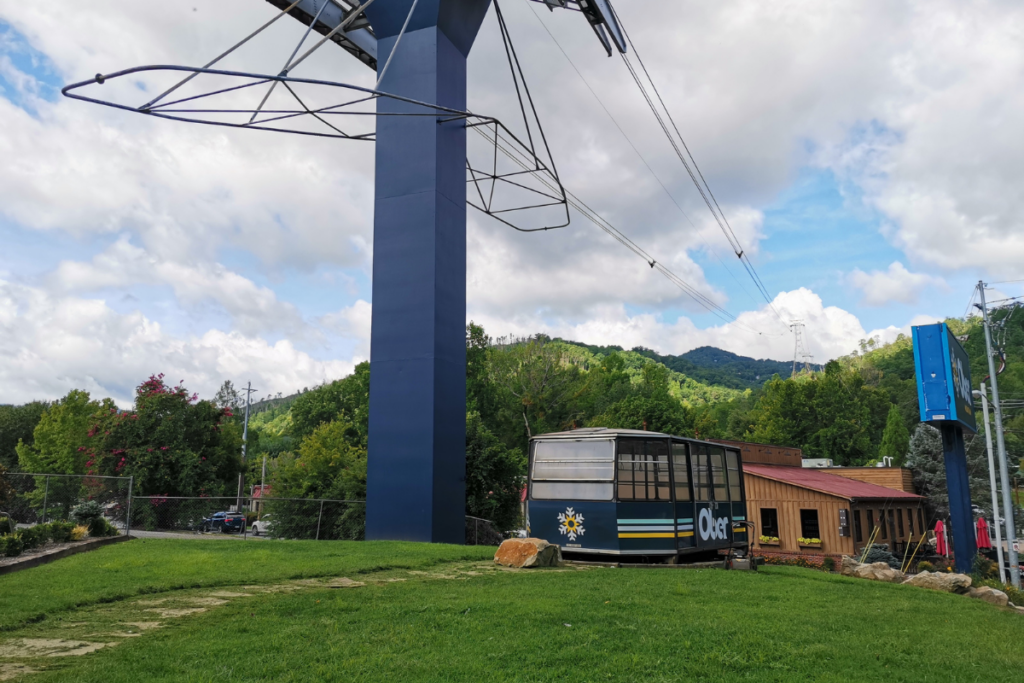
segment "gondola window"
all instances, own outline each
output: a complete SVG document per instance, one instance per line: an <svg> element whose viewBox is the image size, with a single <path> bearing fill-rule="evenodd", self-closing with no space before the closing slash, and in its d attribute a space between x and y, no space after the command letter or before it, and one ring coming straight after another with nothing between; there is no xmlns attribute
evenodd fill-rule
<svg viewBox="0 0 1024 683"><path fill-rule="evenodd" d="M685 444L679 443L673 443L671 447L676 497L677 502L687 502L691 501L689 466L687 456L687 448Z"/></svg>
<svg viewBox="0 0 1024 683"><path fill-rule="evenodd" d="M538 442L535 446L532 479L532 498L546 500L611 500L613 496L614 464L614 440L582 440L570 442Z"/></svg>
<svg viewBox="0 0 1024 683"><path fill-rule="evenodd" d="M618 446L618 496L620 500L671 500L668 454L668 444L663 441L621 440Z"/></svg>

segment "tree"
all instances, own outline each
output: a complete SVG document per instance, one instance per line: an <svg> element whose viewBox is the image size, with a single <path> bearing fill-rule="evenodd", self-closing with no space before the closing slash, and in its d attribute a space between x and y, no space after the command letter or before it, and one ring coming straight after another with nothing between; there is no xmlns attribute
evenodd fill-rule
<svg viewBox="0 0 1024 683"><path fill-rule="evenodd" d="M297 456L281 455L272 478L272 484L275 497L366 501L366 450L364 445L352 443L351 436L356 430L351 424L340 419L322 424L303 440ZM274 520L273 533L277 536L289 538L314 538L319 511L301 501L273 501L269 506L269 512ZM365 532L365 504L326 503L327 525L321 524L319 538L362 539Z"/></svg>
<svg viewBox="0 0 1024 683"><path fill-rule="evenodd" d="M230 380L225 380L221 387L214 397L213 402L217 407L229 409L233 412L237 410L243 403L240 394L235 388Z"/></svg>
<svg viewBox="0 0 1024 683"><path fill-rule="evenodd" d="M910 442L905 465L913 470L915 487L920 494L926 497L934 518L949 518L949 505L941 431L922 422L915 430ZM981 508L981 514L991 520L991 498L988 479L987 460L983 437L975 435L967 445L967 469L971 503Z"/></svg>
<svg viewBox="0 0 1024 683"><path fill-rule="evenodd" d="M86 464L85 446L88 442L90 426L96 413L101 410L116 410L112 401L106 398L103 402L91 401L89 393L74 389L64 397L55 402L43 412L33 432L32 446L21 442L16 448L21 471L29 472L67 474L85 474L88 468Z"/></svg>
<svg viewBox="0 0 1024 683"><path fill-rule="evenodd" d="M353 374L339 380L319 386L297 397L291 405L292 435L299 439L311 435L320 425L331 422L342 416L342 421L354 431L349 436L366 443L369 410L370 362L363 362L355 367Z"/></svg>
<svg viewBox="0 0 1024 683"><path fill-rule="evenodd" d="M33 443L33 432L50 403L40 401L37 401L18 406L8 405L0 405L0 466L4 467L9 471L18 471L18 456L16 448L20 442L31 447Z"/></svg>
<svg viewBox="0 0 1024 683"><path fill-rule="evenodd" d="M504 446L499 439L488 430L477 413L468 413L466 419L466 514L492 521L498 530L506 531L518 528L520 522L520 509L521 493L525 485L527 459L519 449L510 449Z"/></svg>
<svg viewBox="0 0 1024 683"><path fill-rule="evenodd" d="M88 473L112 476L131 476L135 477L134 490L138 495L189 496L207 495L214 496L233 491L240 464L240 429L221 429L232 414L228 408L219 408L209 401L200 401L182 385L168 386L161 375L152 376L137 388L133 410L119 411L112 407L98 412L89 429L87 446L83 449Z"/></svg>
<svg viewBox="0 0 1024 683"><path fill-rule="evenodd" d="M890 457L894 465L902 465L907 455L910 442L910 436L899 408L893 404L890 408L885 429L883 433L882 440L879 450L879 458Z"/></svg>

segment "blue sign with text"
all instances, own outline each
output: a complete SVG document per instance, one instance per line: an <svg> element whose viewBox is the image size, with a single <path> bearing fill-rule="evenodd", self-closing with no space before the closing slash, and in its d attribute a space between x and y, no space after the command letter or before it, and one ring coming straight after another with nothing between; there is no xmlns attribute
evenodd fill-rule
<svg viewBox="0 0 1024 683"><path fill-rule="evenodd" d="M938 426L938 422L953 422L972 432L977 432L968 355L944 322L931 325L916 326L912 328L913 346L921 421Z"/></svg>

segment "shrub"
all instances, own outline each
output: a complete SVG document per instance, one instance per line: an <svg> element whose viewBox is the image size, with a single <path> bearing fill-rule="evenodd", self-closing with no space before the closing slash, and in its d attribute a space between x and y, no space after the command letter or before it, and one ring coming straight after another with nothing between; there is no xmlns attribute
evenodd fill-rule
<svg viewBox="0 0 1024 683"><path fill-rule="evenodd" d="M102 517L103 510L97 501L87 501L78 505L72 510L70 515L71 519L79 524L88 525L94 519Z"/></svg>
<svg viewBox="0 0 1024 683"><path fill-rule="evenodd" d="M71 540L72 533L75 527L74 523L57 521L50 524L50 532L52 540L57 543L65 543Z"/></svg>
<svg viewBox="0 0 1024 683"><path fill-rule="evenodd" d="M5 516L0 516L0 534L14 533L14 523L9 517Z"/></svg>
<svg viewBox="0 0 1024 683"><path fill-rule="evenodd" d="M878 562L884 562L892 568L899 569L902 563L900 559L895 557L889 550L887 544L874 545L868 552L863 562L870 564Z"/></svg>
<svg viewBox="0 0 1024 683"><path fill-rule="evenodd" d="M16 557L20 555L25 547L20 534L11 534L4 537L5 542L4 547L4 555L7 557Z"/></svg>
<svg viewBox="0 0 1024 683"><path fill-rule="evenodd" d="M71 541L79 541L84 539L88 534L88 527L82 525L78 525L73 528L71 535Z"/></svg>
<svg viewBox="0 0 1024 683"><path fill-rule="evenodd" d="M930 572L934 571L934 566L932 563L925 560L923 560L917 563L917 572L923 572L927 571Z"/></svg>
<svg viewBox="0 0 1024 683"><path fill-rule="evenodd" d="M976 583L989 579L993 579L998 577L998 567L996 563L980 554L975 556L971 573Z"/></svg>
<svg viewBox="0 0 1024 683"><path fill-rule="evenodd" d="M116 536L118 533L117 529L110 524L105 517L100 516L93 519L88 523L88 527L89 535L93 537L101 537Z"/></svg>
<svg viewBox="0 0 1024 683"><path fill-rule="evenodd" d="M826 571L831 572L835 572L835 559L831 557L824 557L822 568Z"/></svg>
<svg viewBox="0 0 1024 683"><path fill-rule="evenodd" d="M38 547L46 543L49 538L49 529L48 525L38 525L22 530L19 534L21 538L23 546L23 550L30 550Z"/></svg>

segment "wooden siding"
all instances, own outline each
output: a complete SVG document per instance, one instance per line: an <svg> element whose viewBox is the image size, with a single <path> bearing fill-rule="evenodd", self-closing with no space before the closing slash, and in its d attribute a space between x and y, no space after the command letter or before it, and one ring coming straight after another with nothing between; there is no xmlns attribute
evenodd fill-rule
<svg viewBox="0 0 1024 683"><path fill-rule="evenodd" d="M823 471L843 477L911 493L916 493L914 489L912 472L909 468L895 467L836 467L832 468L823 468Z"/></svg>
<svg viewBox="0 0 1024 683"><path fill-rule="evenodd" d="M712 442L734 447L740 451L742 462L795 466L800 468L802 461L802 449L771 445L734 441L711 439Z"/></svg>
<svg viewBox="0 0 1024 683"><path fill-rule="evenodd" d="M758 537L763 534L761 527L761 508L774 508L778 513L780 546L762 546L766 550L778 550L786 552L803 552L811 554L852 555L854 550L852 518L849 537L839 537L840 509L850 510L850 502L845 499L765 478L745 472L744 481L746 487L748 518L755 523L756 531L754 537L755 547L761 547ZM801 536L800 512L803 508L818 510L819 536L822 542L822 548L801 548L798 541Z"/></svg>

